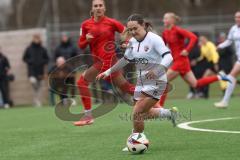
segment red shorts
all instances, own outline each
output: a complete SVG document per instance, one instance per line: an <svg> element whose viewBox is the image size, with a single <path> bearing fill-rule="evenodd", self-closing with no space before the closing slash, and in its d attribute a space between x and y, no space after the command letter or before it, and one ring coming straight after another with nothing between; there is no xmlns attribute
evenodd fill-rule
<svg viewBox="0 0 240 160"><path fill-rule="evenodd" d="M176 72L179 72L182 77L184 77L187 73L191 71L191 69L190 62L188 58L184 59L175 60L173 63L173 64L170 69Z"/></svg>
<svg viewBox="0 0 240 160"><path fill-rule="evenodd" d="M119 59L115 56L112 56L112 57L105 59L100 60L98 59L94 59L94 62L93 67L97 69L101 73L107 70L113 66L118 60ZM109 81L112 78L118 77L118 76L123 73L121 71L117 71L117 72L112 73L109 78L105 79Z"/></svg>

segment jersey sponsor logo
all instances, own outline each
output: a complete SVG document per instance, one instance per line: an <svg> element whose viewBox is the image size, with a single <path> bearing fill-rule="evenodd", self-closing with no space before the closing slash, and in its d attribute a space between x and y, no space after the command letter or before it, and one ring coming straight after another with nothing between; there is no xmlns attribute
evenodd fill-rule
<svg viewBox="0 0 240 160"><path fill-rule="evenodd" d="M158 90L154 90L153 92L153 96L157 96L158 94Z"/></svg>
<svg viewBox="0 0 240 160"><path fill-rule="evenodd" d="M144 58L135 58L134 61L136 64L142 64L147 65L148 63L148 59Z"/></svg>

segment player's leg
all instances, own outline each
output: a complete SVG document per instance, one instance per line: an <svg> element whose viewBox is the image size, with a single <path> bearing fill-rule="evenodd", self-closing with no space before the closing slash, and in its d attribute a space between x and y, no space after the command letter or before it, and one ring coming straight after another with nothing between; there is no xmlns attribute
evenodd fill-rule
<svg viewBox="0 0 240 160"><path fill-rule="evenodd" d="M145 120L150 119L160 119L158 118L164 119L171 120L174 127L176 126L176 121L178 112L178 108L174 107L173 107L169 109L163 108L151 108L147 114L146 113L146 117Z"/></svg>
<svg viewBox="0 0 240 160"><path fill-rule="evenodd" d="M93 123L93 119L91 111L92 107L91 98L91 93L89 89L89 84L94 81L96 77L99 72L99 70L94 66L92 66L84 72L80 77L77 83L78 88L82 102L84 108L85 114L85 115L80 121L74 122L74 125L78 126L82 126L91 124Z"/></svg>
<svg viewBox="0 0 240 160"><path fill-rule="evenodd" d="M85 111L87 111L91 110L92 106L91 105L91 94L89 88L88 89L89 84L95 80L95 78L99 72L100 71L93 66L91 67L84 72L80 77L77 83L78 88L80 93L81 98Z"/></svg>
<svg viewBox="0 0 240 160"><path fill-rule="evenodd" d="M223 79L221 78L225 78L227 77L215 76L211 76L202 78L198 80L197 80L192 71L190 71L184 75L183 78L191 87L195 88L199 88L215 82L221 80Z"/></svg>
<svg viewBox="0 0 240 160"><path fill-rule="evenodd" d="M137 113L133 114L133 116L135 119L133 123L134 123L134 129L132 130L133 134L134 132L141 133L144 131L144 120L150 119L165 118L163 119L167 118L167 119L172 121L174 128L176 125L176 121L178 113L178 109L175 107L171 108L173 109L155 108L151 108L150 105L155 105L158 101L159 100L153 101L155 100L149 97L147 98L149 99L143 99L135 103L135 107L139 107L140 108L136 108L135 111ZM137 112L140 112L144 110L150 107L150 110L146 113L141 114ZM124 152L128 152L128 147L125 147L121 150ZM148 105L149 103L149 106L145 106ZM146 104L146 105L143 104L147 103ZM143 108L146 107L145 109ZM141 117L138 116L143 116ZM138 103L140 104L137 104ZM136 106L137 105L139 106ZM134 116L135 115L137 116Z"/></svg>
<svg viewBox="0 0 240 160"><path fill-rule="evenodd" d="M234 66L231 72L228 76L228 77L231 81L231 83L228 83L228 85L223 98L222 101L221 101L217 103L215 103L215 106L221 108L227 107L230 99L235 87L236 83L236 77L239 75L240 71L240 64L238 61Z"/></svg>
<svg viewBox="0 0 240 160"><path fill-rule="evenodd" d="M153 107L159 100L158 98L154 98L154 96L148 95L147 93L143 92L142 93L143 87L144 86L138 85L137 84L136 89L134 95L135 103L133 111L133 123L134 129L132 130L133 134L135 132L142 133L144 130L144 120L156 118L162 117L160 118L167 118L172 121L174 125L176 124L175 122L177 115L177 108L175 107L169 110L170 109L157 108L153 108ZM159 95L155 95L155 97L156 97L160 97L162 91L160 89ZM122 151L126 152L128 149L126 146ZM151 93L151 90L148 90L145 92L150 91Z"/></svg>
<svg viewBox="0 0 240 160"><path fill-rule="evenodd" d="M175 71L171 69L170 68L167 72L167 76L168 82L171 82L172 81L179 76L179 72ZM165 91L161 97L161 98L159 102L160 106L164 106L166 98L167 98L168 86Z"/></svg>
<svg viewBox="0 0 240 160"><path fill-rule="evenodd" d="M133 132L140 133L142 133L144 130L144 119L145 119L147 114L150 110L152 107L153 106L158 102L158 100L151 98L153 97L148 97L144 95L142 95L141 99L137 101L133 109Z"/></svg>
<svg viewBox="0 0 240 160"><path fill-rule="evenodd" d="M207 77L216 75L216 74L215 70L211 69L214 67L209 67L211 68L206 69L203 75L203 77ZM203 94L202 97L207 99L208 97L209 99L209 85L205 85L205 86L201 88L202 94Z"/></svg>

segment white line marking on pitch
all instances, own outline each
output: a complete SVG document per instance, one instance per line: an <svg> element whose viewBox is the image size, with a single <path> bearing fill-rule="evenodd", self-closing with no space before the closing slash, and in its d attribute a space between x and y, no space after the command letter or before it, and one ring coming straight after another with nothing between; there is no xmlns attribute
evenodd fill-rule
<svg viewBox="0 0 240 160"><path fill-rule="evenodd" d="M227 118L211 119L204 120L194 121L182 123L177 125L179 128L187 130L195 131L208 132L223 133L227 133L240 134L240 131L234 131L218 130L209 129L197 128L189 126L190 124L194 124L208 122L219 121L226 120L239 119L240 117L229 117Z"/></svg>

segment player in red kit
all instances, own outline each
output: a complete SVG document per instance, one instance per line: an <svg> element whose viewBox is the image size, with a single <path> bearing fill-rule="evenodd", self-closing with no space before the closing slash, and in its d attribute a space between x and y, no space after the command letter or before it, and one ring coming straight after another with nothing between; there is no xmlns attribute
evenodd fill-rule
<svg viewBox="0 0 240 160"><path fill-rule="evenodd" d="M74 122L74 125L78 126L91 125L94 121L91 112L92 107L91 102L91 94L88 87L91 82L95 81L96 76L100 73L105 71L113 66L117 61L116 52L115 54L115 49L111 49L111 45L113 45L115 41L115 33L117 32L123 34L125 31L125 27L121 23L114 19L105 16L105 10L106 12L105 4L105 0L92 0L92 14L93 14L91 18L83 22L81 26L81 31L79 41L79 47L84 50L89 44L91 52L93 58L94 64L83 73L77 83L81 98L85 111L85 116L77 122ZM117 72L112 74L108 80L110 80L119 88L124 92L131 94L135 93L134 92L135 86L129 83L123 76L121 72Z"/></svg>
<svg viewBox="0 0 240 160"><path fill-rule="evenodd" d="M229 81L229 79L224 75L219 75L207 77L197 80L191 70L190 63L188 57L188 55L191 50L197 42L197 37L192 33L188 31L177 26L176 25L177 22L180 21L180 17L179 17L174 13L166 13L163 20L165 29L162 34L163 39L168 46L171 50L173 58L173 64L169 70L167 72L168 81L170 82L180 75L191 87L196 88L202 87L211 83L221 80ZM161 97L160 104L162 106L164 106L164 104L166 97L167 93L165 91L165 95ZM189 42L187 46L185 44L185 40L189 40Z"/></svg>

